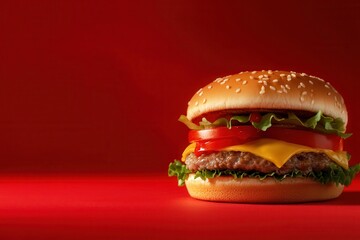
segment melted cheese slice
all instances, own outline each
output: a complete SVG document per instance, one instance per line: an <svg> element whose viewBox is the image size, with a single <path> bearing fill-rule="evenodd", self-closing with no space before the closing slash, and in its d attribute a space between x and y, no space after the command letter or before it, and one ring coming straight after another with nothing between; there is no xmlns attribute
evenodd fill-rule
<svg viewBox="0 0 360 240"><path fill-rule="evenodd" d="M263 158L275 164L279 169L294 155L303 152L308 152L323 153L325 154L336 163L345 169L348 169L348 165L347 154L345 151L334 151L326 149L320 149L312 148L307 146L290 143L283 141L272 139L265 138L246 143L246 144L230 146L219 150L220 151L236 151L249 152L253 154ZM196 144L192 142L184 151L182 155L182 161L185 161L186 157L195 150Z"/></svg>

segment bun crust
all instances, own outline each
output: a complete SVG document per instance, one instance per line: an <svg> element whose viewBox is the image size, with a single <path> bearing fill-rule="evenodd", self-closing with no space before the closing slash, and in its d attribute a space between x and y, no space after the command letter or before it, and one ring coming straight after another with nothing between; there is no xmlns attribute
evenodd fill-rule
<svg viewBox="0 0 360 240"><path fill-rule="evenodd" d="M195 174L190 174L185 183L188 191L191 197L198 199L211 201L226 202L259 203L287 203L304 202L328 200L331 199L336 198L342 193L344 186L342 185L336 186L336 184L322 184L306 178L287 178L281 181L270 178L268 178L261 180L254 178L235 179L231 176L216 177L211 179L202 180L201 178L194 178Z"/></svg>
<svg viewBox="0 0 360 240"><path fill-rule="evenodd" d="M206 113L224 110L234 110L239 109L243 111L250 109L268 110L273 109L280 110L280 109L316 112L320 110L326 115L336 118L341 118L344 122L346 127L348 119L348 113L342 97L329 83L317 77L308 75L304 73L300 73L284 71L264 71L242 72L237 74L219 78L197 91L188 104L187 117L190 121Z"/></svg>

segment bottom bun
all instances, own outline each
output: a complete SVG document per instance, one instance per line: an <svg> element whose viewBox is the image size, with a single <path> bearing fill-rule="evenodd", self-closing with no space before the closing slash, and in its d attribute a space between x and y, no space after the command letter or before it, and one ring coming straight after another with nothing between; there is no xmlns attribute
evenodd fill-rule
<svg viewBox="0 0 360 240"><path fill-rule="evenodd" d="M332 183L328 184L322 184L308 178L286 178L281 181L271 178L260 180L256 178L249 178L235 179L231 176L224 176L203 180L200 178L194 178L195 174L190 174L188 178L185 181L187 189L191 197L198 199L211 201L228 202L257 203L284 203L305 202L326 200L336 198L342 193L345 186Z"/></svg>

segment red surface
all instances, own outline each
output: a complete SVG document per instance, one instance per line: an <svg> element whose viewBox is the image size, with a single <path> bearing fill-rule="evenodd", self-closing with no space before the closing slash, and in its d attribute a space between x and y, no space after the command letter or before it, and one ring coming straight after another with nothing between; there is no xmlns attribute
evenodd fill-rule
<svg viewBox="0 0 360 240"><path fill-rule="evenodd" d="M323 202L299 204L281 204L277 205L263 204L240 204L207 202L193 199L188 196L186 189L176 187L176 179L163 176L148 175L140 177L129 176L115 177L3 177L0 180L1 197L0 204L0 239L7 239L188 239L217 239L221 238L282 239L360 239L358 228L360 219L360 179L356 180L352 186L345 189L344 193L337 199Z"/></svg>

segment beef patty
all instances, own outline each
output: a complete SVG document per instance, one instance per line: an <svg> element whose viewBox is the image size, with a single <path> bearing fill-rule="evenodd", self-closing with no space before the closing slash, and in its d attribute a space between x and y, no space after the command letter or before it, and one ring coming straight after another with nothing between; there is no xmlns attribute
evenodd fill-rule
<svg viewBox="0 0 360 240"><path fill-rule="evenodd" d="M193 153L189 154L186 158L185 163L188 169L194 172L198 170L224 170L228 169L230 170L257 171L267 173L275 172L280 175L292 172L294 170L298 170L306 174L314 170L314 172L329 168L332 161L328 156L322 153L306 152L300 153L293 156L280 168L276 167L273 163L251 153L247 152L226 151L208 154L204 154L198 157Z"/></svg>

